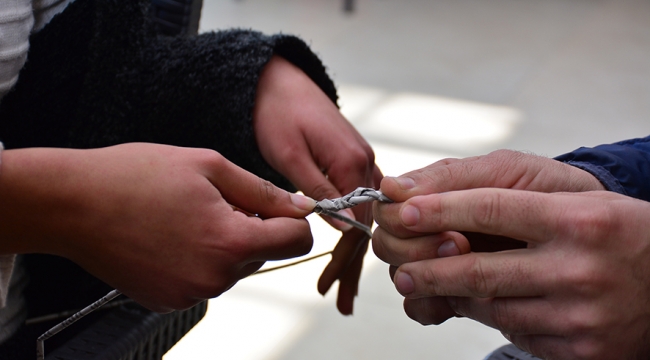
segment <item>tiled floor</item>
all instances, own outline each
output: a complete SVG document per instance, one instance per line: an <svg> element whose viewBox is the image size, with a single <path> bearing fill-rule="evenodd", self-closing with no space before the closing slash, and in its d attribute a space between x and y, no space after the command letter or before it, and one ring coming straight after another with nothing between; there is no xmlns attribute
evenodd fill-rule
<svg viewBox="0 0 650 360"><path fill-rule="evenodd" d="M385 174L396 175L428 164L443 157L477 155L499 148L509 148L553 156L580 146L589 146L650 134L650 1L638 0L357 0L357 11L350 15L342 12L342 0L205 0L202 30L236 27L254 28L271 34L279 31L301 35L319 53L339 87L343 112L375 147L377 161ZM225 295L210 302L207 317L168 354L164 360L199 359L479 359L506 341L495 331L464 319L453 319L438 327L423 327L409 320L401 309L401 299L388 279L386 266L368 253L354 317L342 317L336 312L333 292L322 298L316 293L315 282L327 259L321 259L290 269L245 279ZM332 248L338 234L313 217L314 253Z"/></svg>

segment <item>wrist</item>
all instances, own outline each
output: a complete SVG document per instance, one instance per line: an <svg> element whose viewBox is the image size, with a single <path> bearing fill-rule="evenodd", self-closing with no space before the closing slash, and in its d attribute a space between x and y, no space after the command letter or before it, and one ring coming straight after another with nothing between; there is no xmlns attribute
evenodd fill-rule
<svg viewBox="0 0 650 360"><path fill-rule="evenodd" d="M57 250L63 238L62 230L69 222L71 210L75 208L75 186L72 180L74 176L70 166L79 150L35 148L26 149L6 150L2 152L2 164L0 170L0 249L0 253L47 253L58 254Z"/></svg>

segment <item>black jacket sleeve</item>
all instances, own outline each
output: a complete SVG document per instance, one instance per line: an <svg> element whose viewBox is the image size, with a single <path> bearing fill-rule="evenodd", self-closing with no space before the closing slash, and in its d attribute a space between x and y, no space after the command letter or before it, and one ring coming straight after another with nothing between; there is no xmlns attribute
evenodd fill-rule
<svg viewBox="0 0 650 360"><path fill-rule="evenodd" d="M580 168L589 172L599 179L607 189L642 200L650 201L650 136L648 137L628 140L606 145L602 145L591 148L582 147L572 152L560 156L555 159Z"/></svg>
<svg viewBox="0 0 650 360"><path fill-rule="evenodd" d="M71 4L42 30L31 37L27 63L21 71L18 83L0 102L0 138L7 148L46 147L94 148L129 142L150 142L182 146L211 148L218 151L235 163L287 189L293 186L264 161L257 147L252 128L252 117L257 83L262 70L274 54L284 57L299 67L336 103L336 91L321 62L302 40L288 35L267 36L250 30L232 30L209 33L191 37L170 37L157 34L149 16L149 0L78 0ZM109 288L71 262L53 256L29 254L24 260L31 279L26 291L31 317L83 307L107 293Z"/></svg>
<svg viewBox="0 0 650 360"><path fill-rule="evenodd" d="M86 0L74 2L40 32L32 36L27 64L21 72L17 87L0 103L0 136L7 148L42 146L84 148L100 147L129 142L148 142L215 149L238 165L290 190L291 184L268 166L259 153L252 128L252 118L256 89L261 71L274 54L282 56L302 69L335 103L337 98L336 91L321 62L302 40L290 35L267 36L255 31L238 29L210 33L189 37L171 37L157 34L150 18L148 1Z"/></svg>

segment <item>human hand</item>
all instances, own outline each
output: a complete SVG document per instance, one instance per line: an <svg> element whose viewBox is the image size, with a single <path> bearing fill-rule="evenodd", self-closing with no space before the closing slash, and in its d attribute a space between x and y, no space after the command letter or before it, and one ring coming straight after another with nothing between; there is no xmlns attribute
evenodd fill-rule
<svg viewBox="0 0 650 360"><path fill-rule="evenodd" d="M399 292L406 297L404 307L410 317L423 324L439 323L453 314L469 317L499 330L515 345L537 356L547 359L647 359L650 355L650 307L646 304L650 294L650 204L611 192L596 192L545 194L536 192L493 189L477 189L414 197L401 204L379 204L374 211L381 228L373 235L373 245L381 258L388 263L400 266L393 278ZM458 256L409 262L409 253L426 252L426 243L411 242L412 248L401 242L412 233L443 233L451 230L480 232L514 238L528 243L529 248L491 253L465 253ZM441 307L441 299L446 299L449 308Z"/></svg>
<svg viewBox="0 0 650 360"><path fill-rule="evenodd" d="M318 200L341 197L359 187L377 187L383 175L375 164L373 151L363 138L341 114L333 102L297 67L280 57L274 57L265 68L260 78L254 112L254 128L258 145L265 160L306 195ZM336 280L340 280L337 307L342 314L352 314L354 296L356 296L363 258L368 244L368 235L344 223L327 218L328 222L344 232L332 255L332 259L324 271L318 283L318 291L324 295ZM344 214L368 225L372 224L371 206L358 206L353 211L345 210Z"/></svg>
<svg viewBox="0 0 650 360"><path fill-rule="evenodd" d="M308 223L302 218L312 211L314 201L305 197L288 193L234 165L214 151L149 144L127 144L92 150L36 149L8 151L4 152L0 191L3 195L3 235L12 238L19 235L20 243L8 251L49 253L70 258L91 273L148 308L161 312L190 307L203 300L217 296L261 267L264 261L294 257L309 252L312 241ZM232 206L260 216L250 216L236 210Z"/></svg>
<svg viewBox="0 0 650 360"><path fill-rule="evenodd" d="M396 202L402 202L414 196L477 188L500 188L526 190L542 192L575 192L605 190L602 184L593 175L579 168L545 157L509 150L498 150L486 155L459 159L444 159L428 166L405 174L397 178L387 177L381 181L381 191ZM495 251L519 248L526 244L505 237L476 233L464 233L472 245L472 251Z"/></svg>
<svg viewBox="0 0 650 360"><path fill-rule="evenodd" d="M441 160L423 168L402 175L396 178L388 177L384 178L381 184L381 191L396 202L402 202L414 196L478 188L500 188L526 190L542 192L575 192L605 190L602 184L591 174L583 170L556 160L540 156L509 150L498 150L485 155L459 159L450 158Z"/></svg>

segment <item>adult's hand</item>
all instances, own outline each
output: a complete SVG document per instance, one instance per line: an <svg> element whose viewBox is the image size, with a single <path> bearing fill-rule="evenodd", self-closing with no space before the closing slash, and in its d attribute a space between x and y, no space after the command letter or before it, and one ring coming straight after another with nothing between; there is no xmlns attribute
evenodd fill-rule
<svg viewBox="0 0 650 360"><path fill-rule="evenodd" d="M593 192L546 194L537 192L495 189L477 189L414 197L401 204L381 205L376 207L377 220L384 231L376 232L373 241L384 249L377 254L391 264L401 264L393 276L398 292L405 296L405 310L410 317L424 324L436 323L448 316L441 310L440 299L445 299L454 313L469 317L499 330L518 347L545 359L647 359L650 355L650 309L647 300L650 296L650 203L609 192ZM480 232L505 236L527 242L529 248L492 253L467 253L452 257L408 262L408 251L419 251L405 246L402 238L414 233L443 233L451 230Z"/></svg>
<svg viewBox="0 0 650 360"><path fill-rule="evenodd" d="M313 200L286 192L234 165L214 151L149 144L127 144L92 150L38 149L4 151L0 187L1 199L0 216L3 253L43 252L67 257L110 285L152 310L163 312L190 307L204 299L215 297L261 267L265 260L289 258L307 253L311 249L312 240L308 223L303 219L315 205ZM234 207L259 216L249 216Z"/></svg>
<svg viewBox="0 0 650 360"><path fill-rule="evenodd" d="M451 158L441 160L421 169L404 174L397 178L387 177L381 183L381 191L395 201L402 202L413 196L445 192L450 191L489 187L494 188L516 189L543 192L573 192L605 190L602 184L590 173L570 165L545 157L509 150L498 150L485 155L460 159Z"/></svg>
<svg viewBox="0 0 650 360"><path fill-rule="evenodd" d="M449 191L479 188L499 188L528 190L542 192L575 192L605 190L602 184L590 173L570 165L545 157L509 150L498 150L486 155L459 159L444 159L428 166L405 174L397 178L387 177L381 183L381 191L394 201L402 202L414 196L438 193ZM491 236L479 233L465 233L472 246L472 251L495 251L519 248L526 244L500 236Z"/></svg>
<svg viewBox="0 0 650 360"><path fill-rule="evenodd" d="M341 114L333 102L297 67L280 57L274 57L265 68L259 82L254 113L254 128L258 145L265 160L306 195L318 200L339 197L352 191L358 187L377 187L383 175L375 164L373 151L364 139ZM368 239L364 232L353 229L347 224L326 218L329 223L345 232L333 252L332 259L324 271L318 283L318 291L324 295L336 280L340 281L337 305L342 314L352 314L354 296L356 296L363 258L368 245ZM360 206L351 211L344 211L347 216L369 225L373 222L370 206Z"/></svg>

